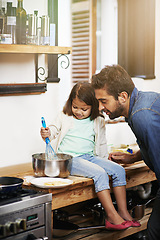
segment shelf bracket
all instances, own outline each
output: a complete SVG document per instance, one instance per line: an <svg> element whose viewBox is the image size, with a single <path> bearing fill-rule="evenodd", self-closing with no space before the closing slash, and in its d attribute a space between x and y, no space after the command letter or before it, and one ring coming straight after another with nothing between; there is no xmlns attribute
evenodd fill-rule
<svg viewBox="0 0 160 240"><path fill-rule="evenodd" d="M35 54L35 62L36 78L36 82L40 81L45 82L47 81L48 77L49 76L45 77L44 78L46 71L45 73L45 68L43 67L38 67L38 54ZM63 69L67 69L69 67L70 63L70 61L67 55L70 54L70 49L67 54L60 54L57 58L51 69L52 72L54 68L59 59L62 58L60 64L60 65Z"/></svg>
<svg viewBox="0 0 160 240"><path fill-rule="evenodd" d="M38 54L35 54L35 82L38 83L38 70L37 72L38 66Z"/></svg>

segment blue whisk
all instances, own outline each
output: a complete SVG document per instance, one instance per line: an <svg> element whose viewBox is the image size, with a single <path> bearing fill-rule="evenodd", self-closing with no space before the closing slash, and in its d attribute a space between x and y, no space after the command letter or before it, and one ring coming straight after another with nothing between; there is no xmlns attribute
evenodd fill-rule
<svg viewBox="0 0 160 240"><path fill-rule="evenodd" d="M48 159L52 159L54 157L55 158L57 156L55 152L50 143L50 141L48 137L45 139L46 145L46 154ZM41 117L42 127L46 128L46 123L44 117Z"/></svg>

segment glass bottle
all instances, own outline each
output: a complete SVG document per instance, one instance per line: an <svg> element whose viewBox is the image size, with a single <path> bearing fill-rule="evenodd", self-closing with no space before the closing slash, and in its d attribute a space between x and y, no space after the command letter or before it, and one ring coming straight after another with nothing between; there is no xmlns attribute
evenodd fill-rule
<svg viewBox="0 0 160 240"><path fill-rule="evenodd" d="M7 6L6 19L6 26L5 33L10 34L11 34L11 23L10 25L11 20L11 16L12 2L7 2Z"/></svg>
<svg viewBox="0 0 160 240"><path fill-rule="evenodd" d="M5 7L2 7L2 9L5 16Z"/></svg>
<svg viewBox="0 0 160 240"><path fill-rule="evenodd" d="M3 9L2 6L2 0L0 0L0 34L4 33L5 17L5 14Z"/></svg>
<svg viewBox="0 0 160 240"><path fill-rule="evenodd" d="M12 1L8 1L7 4L7 16L10 16L11 15Z"/></svg>
<svg viewBox="0 0 160 240"><path fill-rule="evenodd" d="M12 21L11 17L12 1L8 1L7 4L7 10L5 16L4 31L3 33L5 33L1 35L1 43L6 44L12 44L11 29L11 21Z"/></svg>
<svg viewBox="0 0 160 240"><path fill-rule="evenodd" d="M12 21L10 21L11 27L11 32L12 44L16 44L16 7L12 7L11 10L11 16L10 20Z"/></svg>
<svg viewBox="0 0 160 240"><path fill-rule="evenodd" d="M18 2L16 12L16 36L17 44L26 44L26 12L24 8L23 7L23 0L18 0Z"/></svg>

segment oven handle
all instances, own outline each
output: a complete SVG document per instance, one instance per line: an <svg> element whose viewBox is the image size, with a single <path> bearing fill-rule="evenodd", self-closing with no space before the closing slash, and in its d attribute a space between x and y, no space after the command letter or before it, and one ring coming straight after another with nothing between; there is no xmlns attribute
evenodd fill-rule
<svg viewBox="0 0 160 240"><path fill-rule="evenodd" d="M36 238L36 240L48 240L48 237L44 237L42 238Z"/></svg>
<svg viewBox="0 0 160 240"><path fill-rule="evenodd" d="M33 234L30 234L28 235L26 240L48 240L48 237L44 237L40 238L35 237Z"/></svg>

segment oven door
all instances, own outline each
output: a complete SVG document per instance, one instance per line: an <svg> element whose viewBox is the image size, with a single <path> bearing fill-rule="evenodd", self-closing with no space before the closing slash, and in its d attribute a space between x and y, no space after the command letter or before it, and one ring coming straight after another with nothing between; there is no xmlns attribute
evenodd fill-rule
<svg viewBox="0 0 160 240"><path fill-rule="evenodd" d="M15 236L9 236L2 239L6 240L35 240L33 239L42 240L52 240L49 237L45 236L45 227L41 227L41 228L31 230L27 232L22 233L14 235Z"/></svg>

